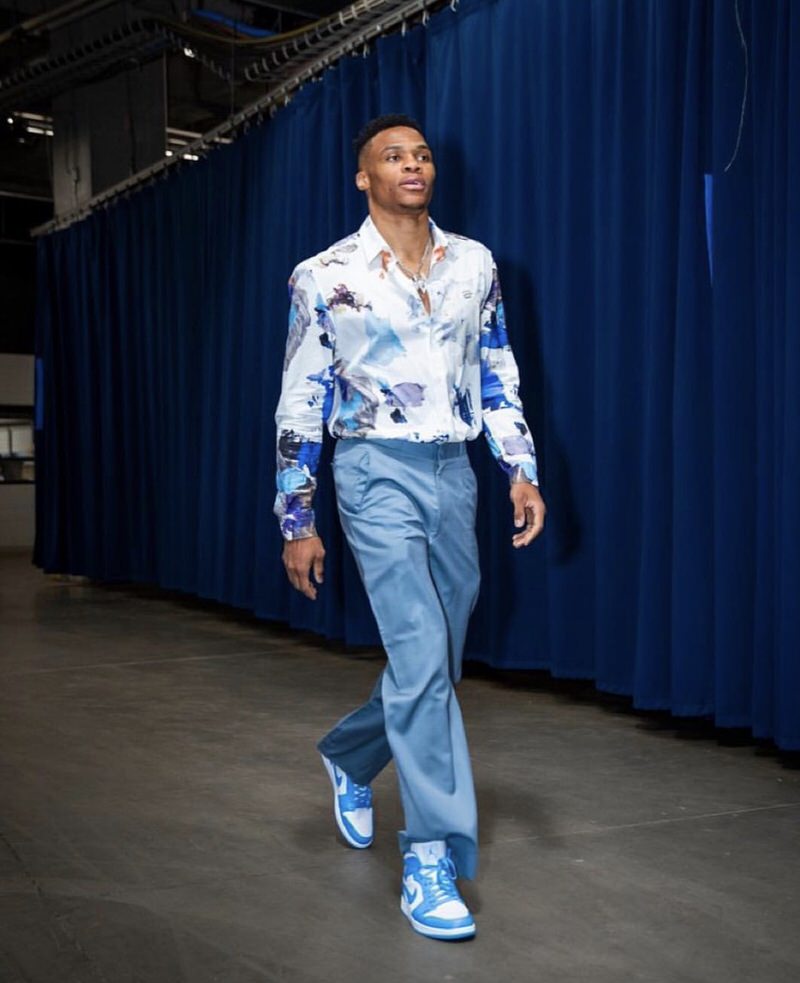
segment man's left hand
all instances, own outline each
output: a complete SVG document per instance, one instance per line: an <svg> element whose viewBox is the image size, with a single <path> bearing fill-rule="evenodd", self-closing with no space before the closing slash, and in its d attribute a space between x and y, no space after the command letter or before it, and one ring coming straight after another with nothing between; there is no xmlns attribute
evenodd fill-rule
<svg viewBox="0 0 800 983"><path fill-rule="evenodd" d="M537 486L528 482L520 482L511 485L510 497L514 510L514 526L522 530L513 536L512 543L515 549L529 545L543 530L546 511L546 507Z"/></svg>

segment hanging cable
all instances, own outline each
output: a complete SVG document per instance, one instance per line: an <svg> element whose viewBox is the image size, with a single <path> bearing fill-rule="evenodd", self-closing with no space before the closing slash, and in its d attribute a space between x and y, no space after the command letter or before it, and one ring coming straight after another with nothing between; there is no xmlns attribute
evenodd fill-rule
<svg viewBox="0 0 800 983"><path fill-rule="evenodd" d="M749 54L746 39L743 31L739 6L739 0L734 0L737 27L744 58L744 77L742 101L740 115L736 144L731 158L725 167L723 172L727 173L737 157L740 147L743 131L748 93L749 73Z"/></svg>

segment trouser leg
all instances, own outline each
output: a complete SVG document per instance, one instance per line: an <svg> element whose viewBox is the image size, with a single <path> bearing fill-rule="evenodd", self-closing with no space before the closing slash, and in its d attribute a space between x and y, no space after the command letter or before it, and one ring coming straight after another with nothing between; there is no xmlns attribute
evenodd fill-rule
<svg viewBox="0 0 800 983"><path fill-rule="evenodd" d="M440 448L416 444L417 453L396 455L374 442L345 442L336 449L336 484L342 522L364 582L389 661L380 681L380 701L376 690L368 703L339 723L319 746L360 782L385 759L387 745L396 763L407 827L400 834L401 850L410 842L443 839L451 845L460 875L473 877L477 861L477 819L471 769L462 718L451 680L460 676L461 648L477 587L477 563L474 547L474 479L465 457L456 460L444 459Z"/></svg>
<svg viewBox="0 0 800 983"><path fill-rule="evenodd" d="M338 765L359 784L369 784L391 760L392 752L386 735L381 691L383 673L381 673L367 702L340 720L317 745L319 751Z"/></svg>
<svg viewBox="0 0 800 983"><path fill-rule="evenodd" d="M480 579L475 522L477 498L476 482L466 457L441 463L437 473L440 520L437 532L430 542L429 559L431 574L447 624L450 680L455 684L461 681L463 653L469 621L478 597Z"/></svg>

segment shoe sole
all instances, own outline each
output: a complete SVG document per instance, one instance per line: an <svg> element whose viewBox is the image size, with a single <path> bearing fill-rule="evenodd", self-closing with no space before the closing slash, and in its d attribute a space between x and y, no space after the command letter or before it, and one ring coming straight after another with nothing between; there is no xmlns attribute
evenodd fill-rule
<svg viewBox="0 0 800 983"><path fill-rule="evenodd" d="M332 785L334 794L334 805L335 817L338 829L348 845L356 849L368 849L372 844L373 838L366 842L360 842L352 838L347 829L342 817L339 802L338 788L333 765L324 755L321 755L322 761Z"/></svg>
<svg viewBox="0 0 800 983"><path fill-rule="evenodd" d="M401 900L401 910L408 920L413 930L426 937L446 941L456 941L471 938L476 935L476 926L463 926L451 929L443 929L426 926L414 919L404 897Z"/></svg>

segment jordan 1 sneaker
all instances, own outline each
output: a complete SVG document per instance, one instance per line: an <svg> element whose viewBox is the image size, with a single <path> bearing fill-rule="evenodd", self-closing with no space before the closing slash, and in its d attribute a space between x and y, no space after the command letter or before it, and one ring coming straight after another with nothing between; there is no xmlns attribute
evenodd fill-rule
<svg viewBox="0 0 800 983"><path fill-rule="evenodd" d="M322 760L331 781L334 792L334 808L337 825L347 843L354 848L361 849L369 847L373 841L373 824L372 791L369 785L358 785L337 765L322 754Z"/></svg>
<svg viewBox="0 0 800 983"><path fill-rule="evenodd" d="M424 843L414 843L404 855L404 867L401 900L401 909L416 932L431 938L445 940L456 940L469 938L475 935L476 929L474 920L458 891L455 882L457 873L449 851L444 841L431 841Z"/></svg>

